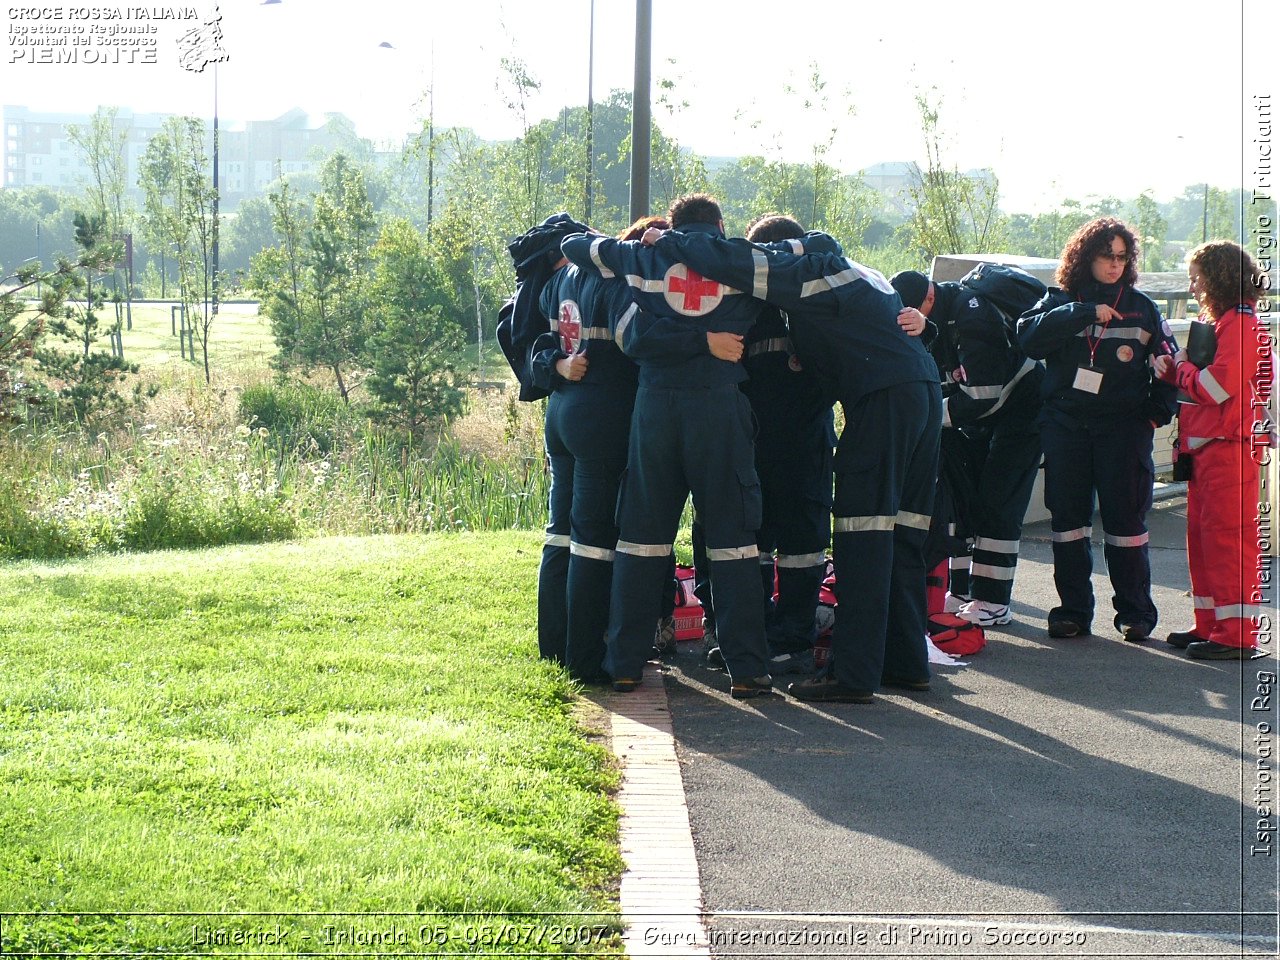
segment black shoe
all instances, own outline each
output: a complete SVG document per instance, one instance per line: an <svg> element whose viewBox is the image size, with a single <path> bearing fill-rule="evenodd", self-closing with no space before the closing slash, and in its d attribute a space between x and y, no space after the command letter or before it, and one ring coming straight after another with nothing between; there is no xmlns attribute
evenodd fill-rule
<svg viewBox="0 0 1280 960"><path fill-rule="evenodd" d="M759 677L732 681L730 692L733 699L748 699L763 695L771 694L773 692L772 677L767 674Z"/></svg>
<svg viewBox="0 0 1280 960"><path fill-rule="evenodd" d="M1206 642L1204 638L1194 633L1194 631L1185 631L1183 632L1171 632L1166 638L1166 642L1177 649L1185 649L1192 643Z"/></svg>
<svg viewBox="0 0 1280 960"><path fill-rule="evenodd" d="M1050 637L1057 638L1069 638L1087 635L1090 630L1075 621L1063 619L1059 620L1049 620L1048 625L1048 632Z"/></svg>
<svg viewBox="0 0 1280 960"><path fill-rule="evenodd" d="M1149 626L1142 624L1131 624L1119 623L1116 628L1121 632L1124 640L1135 643L1139 643L1143 642L1149 638L1151 629Z"/></svg>
<svg viewBox="0 0 1280 960"><path fill-rule="evenodd" d="M919 692L928 692L930 689L930 682L928 679L920 680L911 680L894 677L883 677L881 681L882 686L902 689Z"/></svg>
<svg viewBox="0 0 1280 960"><path fill-rule="evenodd" d="M628 693L633 691L641 685L641 679L637 678L614 678L612 684L613 690L617 692Z"/></svg>
<svg viewBox="0 0 1280 960"><path fill-rule="evenodd" d="M673 616L669 616L659 619L657 627L653 647L653 655L660 659L669 656L674 656L677 652L677 643L675 635L675 620Z"/></svg>
<svg viewBox="0 0 1280 960"><path fill-rule="evenodd" d="M788 692L794 697L802 701L821 702L872 703L874 699L872 692L856 690L847 687L830 678L815 677L808 680L794 682L789 685Z"/></svg>
<svg viewBox="0 0 1280 960"><path fill-rule="evenodd" d="M1193 659L1206 660L1250 660L1258 653L1254 647L1235 647L1212 641L1196 641L1189 644L1186 648L1187 655Z"/></svg>

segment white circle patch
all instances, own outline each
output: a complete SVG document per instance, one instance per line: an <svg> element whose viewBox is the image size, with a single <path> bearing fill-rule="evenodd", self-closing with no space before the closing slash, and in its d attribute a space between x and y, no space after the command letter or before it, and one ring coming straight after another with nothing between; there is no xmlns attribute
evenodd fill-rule
<svg viewBox="0 0 1280 960"><path fill-rule="evenodd" d="M681 263L676 263L666 271L663 279L664 287L664 296L669 306L678 313L688 316L702 316L714 310L724 298L725 287L717 282L704 278L694 270Z"/></svg>

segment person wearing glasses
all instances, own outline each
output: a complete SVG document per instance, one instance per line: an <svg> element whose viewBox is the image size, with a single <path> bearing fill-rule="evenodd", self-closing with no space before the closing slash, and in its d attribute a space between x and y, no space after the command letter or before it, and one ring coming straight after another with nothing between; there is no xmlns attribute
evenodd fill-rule
<svg viewBox="0 0 1280 960"><path fill-rule="evenodd" d="M1046 362L1040 419L1045 475L1045 503L1051 514L1054 577L1060 603L1048 613L1048 635L1059 639L1090 634L1094 615L1091 537L1095 498L1102 523L1106 564L1114 592L1114 625L1126 641L1141 642L1150 637L1159 617L1152 598L1146 515L1152 503L1154 430L1174 417L1176 389L1153 376L1153 360L1178 351L1170 328L1151 299L1136 289L1138 242L1131 228L1120 220L1106 216L1082 225L1065 245L1056 274L1058 285L1020 319L1017 340L1028 358Z"/></svg>

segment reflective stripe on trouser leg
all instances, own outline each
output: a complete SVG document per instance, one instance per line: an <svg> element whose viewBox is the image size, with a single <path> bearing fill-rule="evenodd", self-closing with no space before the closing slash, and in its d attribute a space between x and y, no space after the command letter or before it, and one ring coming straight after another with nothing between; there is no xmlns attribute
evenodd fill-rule
<svg viewBox="0 0 1280 960"><path fill-rule="evenodd" d="M1060 604L1049 612L1049 620L1066 619L1088 628L1092 625L1095 604L1091 581L1093 566L1091 531L1094 497L1093 452L1089 433L1069 430L1051 421L1042 425L1041 436L1045 459L1044 498L1051 515L1054 580Z"/></svg>
<svg viewBox="0 0 1280 960"><path fill-rule="evenodd" d="M627 552L621 540L614 558L612 586L604 667L612 678L639 678L652 652L655 628L660 612L664 587L670 571L670 548L640 552Z"/></svg>
<svg viewBox="0 0 1280 960"><path fill-rule="evenodd" d="M571 511L573 499L573 458L566 450L552 423L548 423L545 435L551 474L548 519L538 578L537 627L539 657L565 663L568 625L568 593L567 586L570 548Z"/></svg>
<svg viewBox="0 0 1280 960"><path fill-rule="evenodd" d="M1018 556L1019 542L979 536L975 538L970 572L972 590L970 596L986 602L1008 605L1010 601Z"/></svg>
<svg viewBox="0 0 1280 960"><path fill-rule="evenodd" d="M1146 515L1151 506L1154 472L1152 456L1153 428L1144 420L1122 422L1094 436L1094 460L1099 514L1104 535L1104 551L1109 577L1113 590L1114 622L1117 626L1138 624L1153 630L1158 620L1158 613L1151 594L1151 578Z"/></svg>
<svg viewBox="0 0 1280 960"><path fill-rule="evenodd" d="M769 645L771 653L801 652L813 646L816 636L814 620L821 584L825 574L825 552L820 562L804 567L779 564L777 574L778 592L773 619L769 626Z"/></svg>
<svg viewBox="0 0 1280 960"><path fill-rule="evenodd" d="M765 644L764 609L760 599L760 572L756 548L753 543L749 548L708 549L711 583L716 602L716 631L729 676L747 678L758 677L768 673L767 648Z"/></svg>
<svg viewBox="0 0 1280 960"><path fill-rule="evenodd" d="M970 597L972 584L970 574L971 559L969 555L950 557L948 562L949 582L949 591L955 596Z"/></svg>
<svg viewBox="0 0 1280 960"><path fill-rule="evenodd" d="M836 457L837 470L833 530L837 603L830 671L839 684L868 692L879 688L886 671L902 679L923 679L929 676L926 641L924 544L938 475L938 451L941 422L941 397L939 384L918 381L873 392L845 408L846 424Z"/></svg>
<svg viewBox="0 0 1280 960"><path fill-rule="evenodd" d="M975 492L976 510L972 530L975 535L971 596L979 600L1007 605L1011 598L1023 522L1032 493L1041 459L1040 430L1035 424L1040 376L1032 375L1021 381L1003 409L988 424L984 456Z"/></svg>
<svg viewBox="0 0 1280 960"><path fill-rule="evenodd" d="M605 653L605 633L607 629L614 551L595 548L576 550L571 547L568 565L567 584L568 610L567 614L565 664L570 676L586 682L596 677L602 669Z"/></svg>
<svg viewBox="0 0 1280 960"><path fill-rule="evenodd" d="M1274 633L1275 612L1258 602L1264 596L1274 596L1273 591L1260 587L1258 545L1260 529L1258 520L1259 470L1250 458L1247 444L1242 442L1213 441L1194 455L1194 474L1189 488L1200 487L1200 508L1194 522L1189 511L1189 535L1193 522L1198 529L1207 565L1203 576L1192 582L1206 582L1214 605L1214 623L1207 639L1234 647L1252 647L1257 645L1256 631L1268 617L1268 633Z"/></svg>

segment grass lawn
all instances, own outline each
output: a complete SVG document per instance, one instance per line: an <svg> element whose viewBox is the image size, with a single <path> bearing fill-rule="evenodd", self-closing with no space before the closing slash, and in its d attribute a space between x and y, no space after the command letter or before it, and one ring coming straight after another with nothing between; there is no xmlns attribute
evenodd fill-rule
<svg viewBox="0 0 1280 960"><path fill-rule="evenodd" d="M616 847L615 773L563 674L536 660L534 587L541 534L523 533L332 539L201 551L109 556L58 565L0 564L0 953L229 954L616 954L616 882L622 866ZM573 946L582 925L605 926L604 938Z"/></svg>
<svg viewBox="0 0 1280 960"><path fill-rule="evenodd" d="M221 369L244 369L265 368L276 349L269 322L258 314L258 303L222 303L210 329L210 364ZM126 361L139 364L145 371L183 363L178 337L172 334L173 322L170 303L134 303L132 310L133 328L122 333ZM105 321L114 322L114 306L108 303L101 312ZM198 341L195 347L198 366L202 355ZM104 350L109 349L105 339L99 347Z"/></svg>

